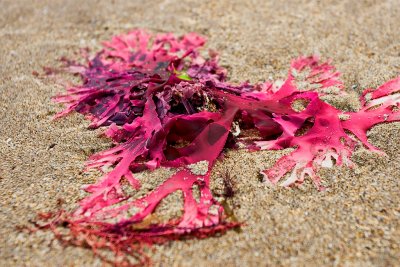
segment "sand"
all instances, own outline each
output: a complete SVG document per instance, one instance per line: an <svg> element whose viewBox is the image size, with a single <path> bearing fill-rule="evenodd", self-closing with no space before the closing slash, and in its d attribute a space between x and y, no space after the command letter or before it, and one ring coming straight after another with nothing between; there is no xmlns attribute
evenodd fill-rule
<svg viewBox="0 0 400 267"><path fill-rule="evenodd" d="M0 178L0 266L101 266L101 262L85 249L60 246L52 237L52 233L42 232L30 235L16 231L16 225L27 225L37 212L55 210L57 198L64 198L68 209L73 209L83 194L79 187L96 180L98 173L81 173L85 161L92 153L109 147L110 141L96 137L101 132L87 130L88 122L76 114L55 122L50 119L61 108L51 102L50 97L64 90L51 79L40 79L32 75L32 71L40 71L42 66L56 66L61 56L74 57L74 53L82 47L98 48L101 40L136 27L141 27L157 32L171 31L179 34L195 31L208 37L208 47L221 51L221 62L229 69L232 82L248 79L253 82L284 77L291 59L301 54L317 53L324 59L330 57L341 72L350 97L335 102L344 109L354 109L356 98L364 88L374 87L400 74L400 6L397 1L222 1L77 1L26 1L0 0ZM229 151L227 159L218 163L213 174L213 190L221 190L220 174L228 170L234 179L236 195L228 202L238 219L246 223L241 233L231 231L221 237L175 242L160 246L150 253L155 265L168 266L400 266L400 158L397 153L400 146L400 122L375 127L369 133L369 140L388 154L383 157L360 148L353 158L357 168L336 168L320 171L321 176L330 189L322 193L307 185L300 189L287 189L267 186L259 181L258 171L272 165L282 152L249 153L245 151ZM160 181L168 176L169 170L160 170L154 173L143 173L143 180ZM169 204L159 208L167 213L179 212L179 197L170 197Z"/></svg>

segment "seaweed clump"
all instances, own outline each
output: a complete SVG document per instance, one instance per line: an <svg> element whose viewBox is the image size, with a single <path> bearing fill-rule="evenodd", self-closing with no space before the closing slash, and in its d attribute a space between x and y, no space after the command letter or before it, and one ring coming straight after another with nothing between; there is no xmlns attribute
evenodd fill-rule
<svg viewBox="0 0 400 267"><path fill-rule="evenodd" d="M367 89L361 96L361 109L356 112L343 112L323 101L321 97L327 94L346 95L343 84L339 79L340 75L329 62L320 62L316 56L300 57L292 61L286 80L282 82L273 82L232 84L226 81L227 71L218 64L218 53L210 52L208 58L203 58L198 51L206 43L204 38L194 33L176 37L172 33L152 35L142 30L135 30L125 34L119 35L104 43L104 48L83 65L66 59L67 70L82 77L83 83L67 88L67 94L53 98L56 102L65 104L66 108L55 117L59 118L73 111L83 114L91 121L90 128L104 127L106 136L112 140L115 146L108 150L92 155L87 164L87 169L95 168L101 170L112 167L96 183L83 188L90 194L81 200L78 209L71 213L62 210L57 213L40 214L45 223L36 225L40 228L52 229L58 239L67 244L89 247L104 260L109 261L102 251L111 250L117 256L110 262L116 265L140 265L150 263L145 251L147 245L192 236L202 238L237 227L240 223L228 220L223 205L214 198L210 189L210 176L213 166L225 148L245 147L250 150L274 150L294 148L293 152L280 158L272 168L261 171L263 181L288 187L301 184L308 176L319 190L324 189L317 174L319 168L346 165L352 167L351 156L359 141L368 149L375 151L379 150L367 142L366 131L376 124L400 120L400 78L389 81L375 90ZM176 172L158 187L138 199L122 190L123 182L137 191L141 185L135 174L146 169L153 170L160 167L176 167ZM151 222L151 217L160 201L176 191L182 192L184 209L181 217L161 223ZM199 198L195 198L194 187L200 191ZM60 227L69 231L60 231Z"/></svg>

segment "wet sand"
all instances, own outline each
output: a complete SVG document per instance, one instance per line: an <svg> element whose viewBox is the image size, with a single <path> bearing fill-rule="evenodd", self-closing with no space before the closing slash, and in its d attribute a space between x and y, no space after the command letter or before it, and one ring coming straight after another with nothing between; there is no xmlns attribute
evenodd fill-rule
<svg viewBox="0 0 400 267"><path fill-rule="evenodd" d="M179 34L195 31L208 37L207 47L220 51L222 64L229 70L231 81L249 80L254 82L285 77L291 59L299 55L318 54L324 59L331 58L340 71L350 96L334 103L344 109L356 109L356 99L363 89L377 86L400 74L400 6L397 1L201 1L41 1L11 1L0 0L0 27L0 259L0 266L102 266L89 250L74 247L62 248L47 231L30 235L18 232L15 226L26 224L37 212L55 210L58 198L64 198L67 209L73 209L84 194L80 189L82 185L95 181L99 173L81 173L85 160L94 152L110 147L109 140L97 138L101 130L91 131L82 116L75 114L58 121L51 121L52 116L62 108L51 102L50 97L64 90L51 79L41 79L32 75L32 71L41 71L42 66L57 66L60 56L74 57L74 53L83 47L98 48L102 40L136 27L145 28L155 32L173 32ZM238 219L246 223L240 234L232 230L223 236L206 239L175 242L160 246L150 253L155 265L170 266L394 266L400 265L400 159L398 152L400 145L400 122L376 126L369 133L369 140L387 154L383 157L360 148L354 155L353 160L357 165L354 169L342 168L324 169L319 174L329 189L320 193L308 183L300 189L286 189L265 185L259 181L258 172L272 165L285 151L249 153L245 151L229 151L227 157L217 165L213 173L213 189L215 193L223 187L219 176L228 170L233 178L236 195L228 201ZM153 173L143 173L142 180L150 187L166 178L171 171L159 170ZM180 211L179 196L173 196L159 209L167 215ZM61 79L73 81L71 77L66 76Z"/></svg>

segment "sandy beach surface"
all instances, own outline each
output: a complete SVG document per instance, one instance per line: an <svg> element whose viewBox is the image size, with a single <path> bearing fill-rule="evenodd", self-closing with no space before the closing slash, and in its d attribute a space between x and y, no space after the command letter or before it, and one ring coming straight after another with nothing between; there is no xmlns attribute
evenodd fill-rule
<svg viewBox="0 0 400 267"><path fill-rule="evenodd" d="M53 80L32 76L32 71L42 72L42 66L58 66L60 56L77 57L74 53L83 47L98 49L101 41L133 28L145 28L154 32L173 32L179 34L195 31L208 38L207 48L213 48L221 53L221 63L229 70L231 82L247 80L254 82L285 77L291 59L299 55L318 54L324 59L331 58L342 75L350 97L331 100L336 105L347 110L357 109L356 99L363 89L377 86L400 74L400 6L398 1L262 1L188 1L184 0L146 1L35 1L0 0L0 266L102 266L89 250L71 247L64 248L54 240L50 232L38 232L31 235L17 231L17 225L27 225L37 212L55 210L58 198L63 198L67 209L72 210L84 195L80 189L82 185L94 182L99 173L81 173L86 159L94 152L110 147L110 141L97 137L101 130L91 131L82 116L74 114L62 120L52 121L52 116L62 108L52 102L50 97L65 90ZM318 192L309 182L301 188L289 189L269 186L260 182L258 172L270 166L286 151L249 153L245 151L229 151L226 158L215 166L212 185L215 193L222 188L221 174L229 171L233 179L236 195L228 201L238 219L246 223L241 232L231 231L222 236L205 239L173 242L160 246L149 252L156 266L400 266L400 122L376 126L369 133L369 140L385 152L387 156L381 156L361 148L354 154L355 169L337 168L320 170L320 175L328 187L326 192ZM162 170L141 174L144 188L153 186L169 176L171 170ZM171 196L160 208L161 214L172 214L180 210L179 196ZM74 81L71 77L64 75L60 79Z"/></svg>

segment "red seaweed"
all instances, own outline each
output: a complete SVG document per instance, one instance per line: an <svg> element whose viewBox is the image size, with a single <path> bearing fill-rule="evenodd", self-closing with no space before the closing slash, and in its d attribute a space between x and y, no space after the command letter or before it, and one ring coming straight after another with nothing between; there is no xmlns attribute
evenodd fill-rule
<svg viewBox="0 0 400 267"><path fill-rule="evenodd" d="M229 220L222 205L214 198L210 188L210 176L215 162L223 154L223 148L244 146L250 150L275 150L294 148L293 152L280 158L271 168L261 171L265 182L276 184L286 176L281 185L287 187L301 184L308 175L320 191L324 189L317 174L319 168L340 165L352 166L351 157L359 141L369 150L380 151L367 142L366 132L377 123L400 121L400 77L388 82L376 89L366 89L360 99L362 106L358 112L344 112L323 101L321 97L328 94L345 95L344 85L339 79L340 73L328 62L322 64L316 56L300 57L292 62L287 78L283 83L275 82L233 84L226 81L227 71L218 64L218 54L211 50L208 58L203 58L198 51L206 43L204 38L194 33L176 37L172 33L152 35L142 30L135 30L128 33L113 37L111 41L104 42L103 49L90 59L85 50L86 65L63 59L69 72L76 73L82 77L83 84L67 88L67 94L55 97L55 102L66 103L66 109L58 114L56 119L74 111L84 114L91 122L90 128L106 128L105 133L114 143L115 147L91 156L87 164L87 169L94 168L101 170L111 167L96 183L84 188L90 194L79 202L79 208L72 213L61 211L55 214L42 214L42 219L48 223L36 224L40 228L52 229L57 238L68 244L89 247L104 260L109 261L100 251L107 249L115 252L115 258L111 263L118 265L140 265L150 263L145 251L146 245L192 236L203 238L241 225L237 222ZM141 185L135 174L145 169L152 170L161 167L176 167L176 173L143 197L135 198L122 190L122 182L126 180L133 189L139 190ZM164 223L151 222L151 217L159 203L170 194L180 190L183 197L183 215ZM196 186L200 192L200 198L196 199L193 191ZM254 129L257 133L248 134L240 129ZM68 233L59 231L59 227L69 229Z"/></svg>

